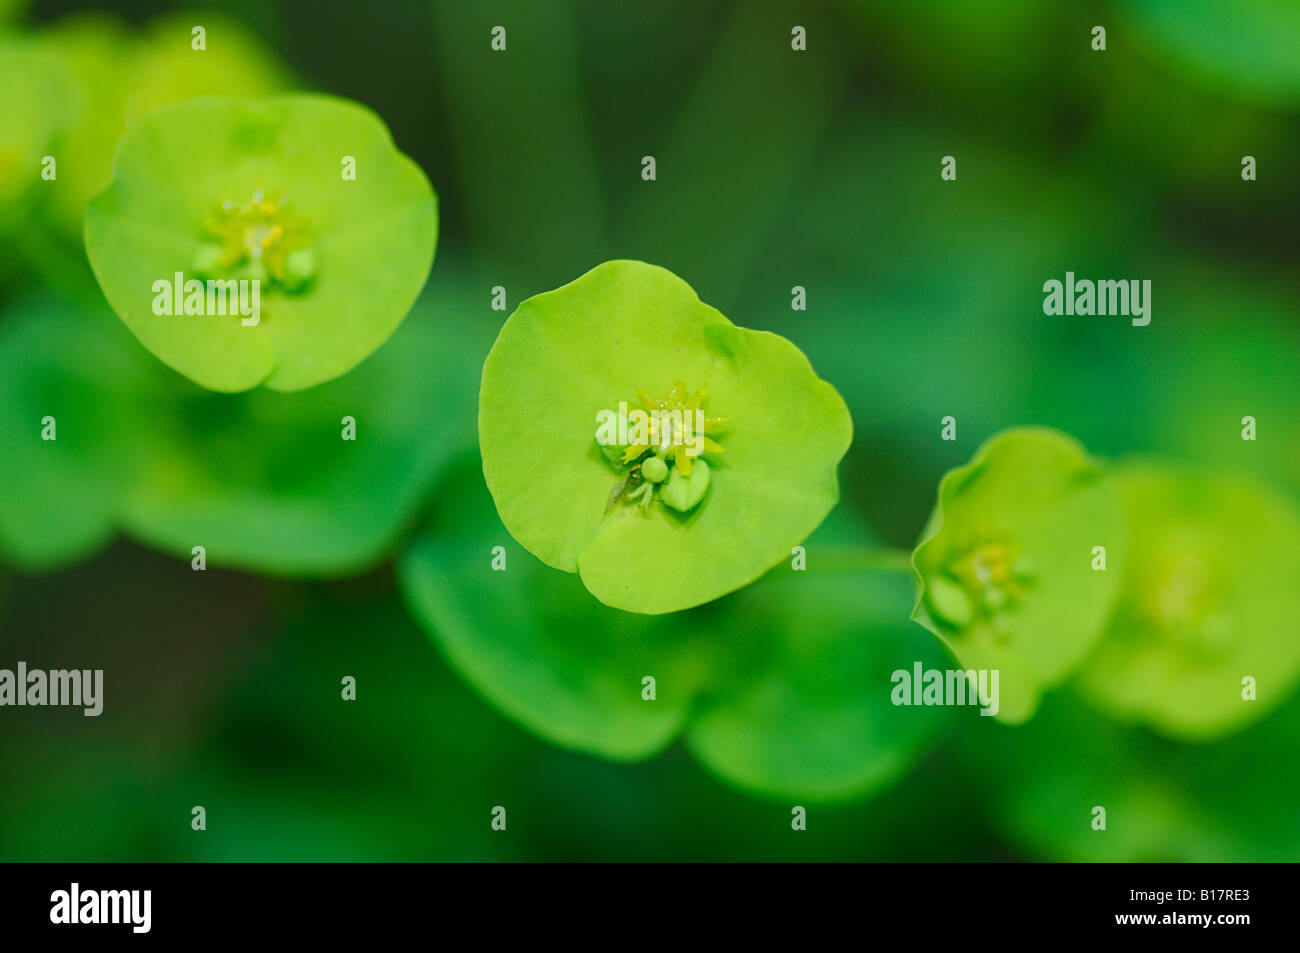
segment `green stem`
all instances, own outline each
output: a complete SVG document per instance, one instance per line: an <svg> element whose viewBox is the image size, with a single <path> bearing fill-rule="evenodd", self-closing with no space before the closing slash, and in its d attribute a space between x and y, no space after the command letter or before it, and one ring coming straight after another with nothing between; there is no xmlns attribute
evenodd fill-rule
<svg viewBox="0 0 1300 953"><path fill-rule="evenodd" d="M911 572L911 551L898 549L843 545L822 546L815 546L807 551L807 569L822 572ZM794 571L788 560L784 565L786 571Z"/></svg>

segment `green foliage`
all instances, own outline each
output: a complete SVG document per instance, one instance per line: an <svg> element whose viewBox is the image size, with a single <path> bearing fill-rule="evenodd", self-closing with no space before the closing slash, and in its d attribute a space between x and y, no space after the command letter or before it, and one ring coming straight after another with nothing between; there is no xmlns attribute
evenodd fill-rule
<svg viewBox="0 0 1300 953"><path fill-rule="evenodd" d="M1214 738L1240 729L1282 703L1293 691L1300 674L1300 642L1295 637L1295 620L1300 614L1300 592L1296 586L1300 555L1300 515L1294 502L1251 477L1180 467L1157 461L1133 461L1118 466L1116 473L1125 503L1132 547L1124 572L1119 600L1105 637L1083 674L1083 685L1092 700L1117 716L1145 723L1172 737L1193 741ZM1243 699L1245 677L1256 681L1254 699Z"/></svg>
<svg viewBox="0 0 1300 953"><path fill-rule="evenodd" d="M86 249L109 303L137 337L163 361L208 389L239 392L261 384L280 391L300 390L344 374L384 342L404 318L424 284L432 262L437 228L436 200L421 169L394 147L387 129L372 112L356 104L324 96L293 95L247 105L224 99L192 100L153 111L132 124L118 146L113 184L88 205L86 221ZM191 278L258 279L262 286L260 321L251 326L240 315L212 316L156 314L154 282L170 281L176 272ZM345 179L343 158L356 158L356 180ZM295 264L309 251L312 263L300 274Z"/></svg>
<svg viewBox="0 0 1300 953"><path fill-rule="evenodd" d="M747 585L783 558L818 525L838 499L836 467L851 441L851 421L838 392L817 377L797 347L777 335L739 328L697 298L689 286L665 270L639 262L617 261L603 264L560 289L525 300L506 323L484 366L478 413L484 475L505 526L522 545L549 566L580 574L586 587L606 605L639 613L664 613L695 606ZM593 441L599 414L635 402L637 390L667 395L679 381L690 391L707 386L704 413L729 421L720 439L727 453L711 458L708 496L686 514L609 503L620 480Z"/></svg>
<svg viewBox="0 0 1300 953"><path fill-rule="evenodd" d="M41 180L41 158L47 154L58 130L66 124L71 107L72 90L56 59L45 46L28 37L0 33L0 86L7 91L25 90L23 95L7 94L0 98L0 236L10 231L20 218L20 202Z"/></svg>
<svg viewBox="0 0 1300 953"><path fill-rule="evenodd" d="M1001 671L1001 708L998 717L1015 724L1032 715L1042 691L1067 676L1098 640L1117 590L1126 541L1120 500L1104 471L1070 436L1042 428L1017 428L994 436L977 451L971 463L947 473L940 484L938 503L912 559L919 585L913 617L947 644L965 668ZM1107 568L1101 572L1093 568L1095 546L1106 548Z"/></svg>
<svg viewBox="0 0 1300 953"><path fill-rule="evenodd" d="M524 553L504 530L478 474L468 467L445 487L433 519L402 558L401 581L414 616L420 619L455 668L500 710L554 743L621 760L643 759L659 752L681 729L703 669L698 642L708 637L653 617L619 612L590 599L575 576L555 572ZM641 700L641 678L653 674L664 685L658 701L649 704ZM490 569L497 545L504 549L504 572Z"/></svg>
<svg viewBox="0 0 1300 953"><path fill-rule="evenodd" d="M890 700L890 673L920 660L937 665L942 653L906 616L911 590L902 573L846 574L818 568L824 552L839 542L867 543L861 531L829 521L809 542L807 572L777 571L741 592L687 613L653 616L616 611L588 598L575 577L551 571L520 550L505 531L480 480L469 470L448 484L432 521L403 558L399 575L409 606L455 669L492 704L537 734L556 744L619 760L641 760L658 753L683 731L695 756L719 776L750 791L826 801L843 800L881 789L900 777L946 722L944 709L894 707ZM655 700L645 700L646 676L654 678Z"/></svg>
<svg viewBox="0 0 1300 953"><path fill-rule="evenodd" d="M165 401L157 380L119 326L101 311L91 318L47 299L31 298L10 309L0 324L0 364L9 370L0 379L0 529L0 551L6 559L30 571L48 570L84 557L101 547L114 533L120 494L139 479L146 462L141 438L153 432L140 426ZM51 417L53 440L42 439Z"/></svg>
<svg viewBox="0 0 1300 953"><path fill-rule="evenodd" d="M761 638L754 666L745 678L714 678L715 693L702 708L687 736L687 745L705 766L735 785L775 797L841 801L879 791L902 778L950 721L952 708L894 706L890 692L892 674L920 662L925 669L942 667L945 660L939 647L905 617L913 594L905 573L872 571L848 574L818 571L817 536L809 543L809 569L804 573L777 573L730 598L719 624L733 646L747 639Z"/></svg>
<svg viewBox="0 0 1300 953"><path fill-rule="evenodd" d="M1290 861L1300 849L1300 819L1290 798L1278 794L1294 788L1300 756L1300 708L1296 700L1231 739L1190 747L1119 725L1097 714L1067 691L1045 700L1042 712L1029 723L1012 729L983 718L960 736L959 750L981 795L979 803L1011 841L1035 857L1081 862L1179 862ZM1095 807L1105 808L1105 830L1093 829Z"/></svg>
<svg viewBox="0 0 1300 953"><path fill-rule="evenodd" d="M58 187L50 189L52 219L65 233L81 238L86 204L111 182L114 148L129 124L151 109L196 97L217 95L239 99L255 99L282 91L289 85L287 76L274 55L247 28L221 14L206 12L201 17L212 42L200 54L191 49L188 39L195 14L171 14L151 20L140 34L106 13L80 13L60 20L38 35L55 58L72 89L72 104L57 143L60 160Z"/></svg>
<svg viewBox="0 0 1300 953"><path fill-rule="evenodd" d="M50 568L89 555L119 529L188 561L193 545L204 545L210 566L244 567L274 574L333 574L356 571L380 559L435 486L447 462L473 444L474 357L483 345L472 323L451 318L447 310L419 306L392 343L344 379L300 394L213 395L177 377L144 354L110 315L32 301L15 310L0 328L0 362L16 371L0 379L0 438L6 465L0 469L0 553L25 569ZM55 417L57 440L42 441L42 418ZM356 440L344 440L344 417L354 418ZM444 303L457 292L444 290Z"/></svg>
<svg viewBox="0 0 1300 953"><path fill-rule="evenodd" d="M1164 62L1207 86L1275 104L1293 104L1300 100L1300 58L1295 54L1300 45L1300 8L1290 0L1235 0L1230 5L1210 0L1129 0L1123 6L1124 17L1133 30Z"/></svg>

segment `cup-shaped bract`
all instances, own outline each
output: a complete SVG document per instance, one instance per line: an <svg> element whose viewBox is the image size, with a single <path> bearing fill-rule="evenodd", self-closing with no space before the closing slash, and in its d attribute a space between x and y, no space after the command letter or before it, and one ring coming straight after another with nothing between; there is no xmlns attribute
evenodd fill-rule
<svg viewBox="0 0 1300 953"><path fill-rule="evenodd" d="M999 719L1016 724L1032 716L1042 692L1066 677L1098 640L1116 594L1125 547L1125 530L1119 496L1105 470L1069 436L1047 428L1015 428L989 438L969 464L948 472L941 481L937 506L912 558L919 590L913 617L944 641L965 669L999 671L1000 697Z"/></svg>
<svg viewBox="0 0 1300 953"><path fill-rule="evenodd" d="M838 500L837 466L850 444L852 425L845 403L831 385L817 377L804 354L781 336L738 327L700 300L684 281L664 269L637 261L611 261L556 290L525 300L505 324L484 364L478 417L483 473L503 523L519 543L549 566L579 574L589 591L610 607L655 615L700 605L749 584L781 560L816 528ZM680 411L689 420L698 412L709 437L695 431L709 463L692 462L686 435L674 446L668 430L651 431L653 448L629 432L610 445L598 442L601 423L628 406ZM666 466L648 465L658 449Z"/></svg>
<svg viewBox="0 0 1300 953"><path fill-rule="evenodd" d="M1300 639L1296 639L1296 620L1300 615L1300 514L1294 502L1246 475L1134 459L1116 466L1116 476L1124 500L1132 543L1116 607L1101 643L1082 673L1081 684L1092 701L1112 714L1143 723L1179 740L1205 741L1238 730L1286 700L1300 678Z"/></svg>
<svg viewBox="0 0 1300 953"><path fill-rule="evenodd" d="M86 203L111 182L114 147L129 124L150 109L196 97L218 95L247 102L285 91L291 83L272 51L262 45L255 34L227 16L205 10L200 19L213 42L199 54L188 43L196 16L191 12L166 14L147 23L142 35L114 16L99 12L81 12L59 19L40 34L73 90L70 115L58 142L59 156L76 156L76 162L60 162L57 188L49 189L51 223L79 239L83 231Z"/></svg>
<svg viewBox="0 0 1300 953"><path fill-rule="evenodd" d="M396 149L384 124L367 108L338 98L294 94L248 104L222 99L196 99L164 107L139 118L122 137L115 157L113 183L87 206L85 243L94 272L111 306L146 347L170 366L211 390L239 392L263 384L274 390L300 390L344 374L380 346L404 319L426 281L433 258L437 228L436 198L420 167Z"/></svg>

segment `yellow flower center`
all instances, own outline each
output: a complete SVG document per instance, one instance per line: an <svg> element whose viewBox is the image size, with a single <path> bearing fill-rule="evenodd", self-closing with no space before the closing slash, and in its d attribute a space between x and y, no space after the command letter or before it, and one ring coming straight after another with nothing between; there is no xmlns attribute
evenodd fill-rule
<svg viewBox="0 0 1300 953"><path fill-rule="evenodd" d="M627 474L611 495L610 506L619 499L639 502L645 510L656 497L675 510L685 512L697 506L704 496L710 483L709 467L701 461L692 463L706 453L724 453L725 449L705 434L726 424L725 419L705 417L701 407L707 393L707 386L690 394L684 383L678 382L665 398L653 398L640 388L636 390L642 410L626 415L627 437L620 436L618 446L612 447L597 435L610 461ZM640 418L635 426L631 421L632 417Z"/></svg>
<svg viewBox="0 0 1300 953"><path fill-rule="evenodd" d="M1216 657L1229 649L1233 638L1234 627L1221 604L1212 576L1202 560L1185 552L1164 554L1156 563L1148 582L1135 595L1134 611L1145 632L1156 642L1180 649L1194 656L1204 658Z"/></svg>
<svg viewBox="0 0 1300 953"><path fill-rule="evenodd" d="M650 416L647 424L648 442L634 443L624 449L622 459L624 464L636 462L650 452L668 459L687 477L691 472L692 458L708 453L722 453L726 450L706 435L717 430L727 422L724 418L706 418L701 411L701 405L707 394L707 385L690 395L684 383L678 382L665 398L651 398L641 387L636 390L641 407Z"/></svg>
<svg viewBox="0 0 1300 953"><path fill-rule="evenodd" d="M971 624L977 616L991 622L994 634L1000 638L1006 638L1010 632L1008 620L1001 612L1014 606L1032 586L1029 561L1022 553L1019 545L1009 541L993 540L983 542L948 562L945 569L927 582L927 603L933 615L956 628L962 629Z"/></svg>
<svg viewBox="0 0 1300 953"><path fill-rule="evenodd" d="M263 189L258 189L248 201L225 200L214 215L204 223L204 230L209 240L203 243L196 254L194 268L201 276L249 278L272 282L283 290L291 292L303 290L315 276L316 263L310 234L305 222L291 214L289 198L281 193L268 196Z"/></svg>

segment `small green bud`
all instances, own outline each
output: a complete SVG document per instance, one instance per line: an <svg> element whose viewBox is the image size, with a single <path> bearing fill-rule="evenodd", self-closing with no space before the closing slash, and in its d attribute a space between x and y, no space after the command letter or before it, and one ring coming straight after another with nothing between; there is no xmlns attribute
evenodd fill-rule
<svg viewBox="0 0 1300 953"><path fill-rule="evenodd" d="M936 574L925 581L925 599L932 616L949 625L959 629L965 628L972 621L972 607L970 599L964 588L944 575Z"/></svg>
<svg viewBox="0 0 1300 953"><path fill-rule="evenodd" d="M661 485L660 496L665 504L684 513L698 505L707 491L710 481L709 468L703 460L697 459L693 462L690 477L683 477L681 467L673 469L667 481Z"/></svg>
<svg viewBox="0 0 1300 953"><path fill-rule="evenodd" d="M651 456L641 465L641 472L644 479L651 483L660 483L668 477L668 466L662 459L656 456Z"/></svg>
<svg viewBox="0 0 1300 953"><path fill-rule="evenodd" d="M315 254L311 248L302 248L292 252L286 257L284 285L287 291L297 291L303 289L315 277L317 265Z"/></svg>

